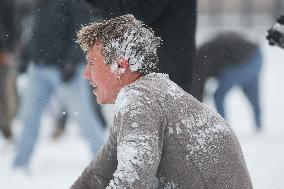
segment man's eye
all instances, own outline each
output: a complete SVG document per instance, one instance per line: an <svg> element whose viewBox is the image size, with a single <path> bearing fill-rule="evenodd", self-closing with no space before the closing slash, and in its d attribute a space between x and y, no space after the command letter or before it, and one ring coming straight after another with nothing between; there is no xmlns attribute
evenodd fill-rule
<svg viewBox="0 0 284 189"><path fill-rule="evenodd" d="M94 66L95 64L95 62L89 62L90 66Z"/></svg>

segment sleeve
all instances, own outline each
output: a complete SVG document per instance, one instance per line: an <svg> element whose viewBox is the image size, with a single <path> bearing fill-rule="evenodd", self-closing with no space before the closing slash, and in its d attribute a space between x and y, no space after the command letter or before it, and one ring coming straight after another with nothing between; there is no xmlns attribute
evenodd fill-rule
<svg viewBox="0 0 284 189"><path fill-rule="evenodd" d="M171 1L169 0L86 0L94 6L104 11L106 17L121 16L119 15L128 14L133 14L137 19L141 20L146 24L150 24L154 22L158 19L163 11L165 6Z"/></svg>
<svg viewBox="0 0 284 189"><path fill-rule="evenodd" d="M62 13L64 13L64 21L62 21L62 24L66 24L65 25L64 31L66 32L66 37L63 50L65 50L64 56L65 55L64 61L65 63L61 65L60 69L61 73L61 77L62 81L67 83L68 82L72 81L76 73L77 67L78 69L77 65L83 63L85 59L85 57L83 51L81 50L79 45L75 42L76 36L76 32L84 21L89 19L86 12L84 12L83 5L81 5L75 2L76 1L64 0L66 1L61 1L65 3L65 6L62 7Z"/></svg>
<svg viewBox="0 0 284 189"><path fill-rule="evenodd" d="M124 189L133 188L137 189L156 188L157 184L156 174L159 165L162 152L163 140L163 134L164 132L163 125L160 118L161 112L158 105L156 103L149 101L145 98L139 97L135 97L136 94L133 93L130 95L133 99L121 106L118 112L120 119L118 137L117 155L118 165L116 171L114 172L113 179L111 180L107 189Z"/></svg>
<svg viewBox="0 0 284 189"><path fill-rule="evenodd" d="M109 136L106 143L105 144L98 154L95 160L93 160L80 176L71 187L71 189L94 189L92 188L101 189L105 189L106 187L109 183L112 178L113 174L116 169L117 165L117 160L116 153L117 155L116 147L117 149L116 142L116 138L115 129L113 126L110 130Z"/></svg>

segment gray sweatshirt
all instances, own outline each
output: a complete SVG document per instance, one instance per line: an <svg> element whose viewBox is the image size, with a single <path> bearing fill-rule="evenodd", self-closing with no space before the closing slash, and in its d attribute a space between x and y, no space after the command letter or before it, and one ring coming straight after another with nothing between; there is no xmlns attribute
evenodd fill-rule
<svg viewBox="0 0 284 189"><path fill-rule="evenodd" d="M70 189L78 189L145 189L160 188L175 189L179 188L190 189L212 188L217 189L229 188L234 189L251 189L252 185L239 143L232 129L216 111L202 104L171 81L166 74L151 73L125 87L120 91L115 102L115 111L114 124L110 130L108 139L97 156L84 171Z"/></svg>

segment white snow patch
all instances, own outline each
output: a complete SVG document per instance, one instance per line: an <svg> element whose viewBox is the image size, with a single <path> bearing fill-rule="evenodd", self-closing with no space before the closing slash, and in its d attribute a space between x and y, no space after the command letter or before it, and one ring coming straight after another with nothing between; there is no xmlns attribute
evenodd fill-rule
<svg viewBox="0 0 284 189"><path fill-rule="evenodd" d="M139 168L143 170L143 166L151 164L151 162L150 162L144 158L146 156L151 158L152 154L152 149L149 143L150 140L154 140L148 135L141 135L137 134L137 135L133 134L135 135L130 135L126 136L120 144L118 144L117 151L118 164L117 169L114 174L114 178L113 180L107 188L115 188L116 185L120 185L121 183L119 182L126 183L131 187L133 183L137 180L140 180L139 174L137 171Z"/></svg>

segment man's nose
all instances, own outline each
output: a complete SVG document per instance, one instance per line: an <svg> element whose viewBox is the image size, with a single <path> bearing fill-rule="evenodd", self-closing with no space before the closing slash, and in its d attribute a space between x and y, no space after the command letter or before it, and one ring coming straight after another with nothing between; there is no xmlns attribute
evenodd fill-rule
<svg viewBox="0 0 284 189"><path fill-rule="evenodd" d="M84 72L83 70L83 78L86 79L90 80L90 72L88 64L85 66Z"/></svg>

